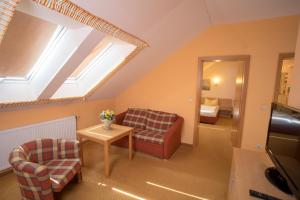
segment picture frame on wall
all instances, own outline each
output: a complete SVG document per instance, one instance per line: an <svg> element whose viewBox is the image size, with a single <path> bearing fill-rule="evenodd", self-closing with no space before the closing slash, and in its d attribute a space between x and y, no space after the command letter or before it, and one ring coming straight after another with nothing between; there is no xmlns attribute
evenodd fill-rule
<svg viewBox="0 0 300 200"><path fill-rule="evenodd" d="M211 83L210 79L203 79L202 82L202 90L210 90L211 84Z"/></svg>

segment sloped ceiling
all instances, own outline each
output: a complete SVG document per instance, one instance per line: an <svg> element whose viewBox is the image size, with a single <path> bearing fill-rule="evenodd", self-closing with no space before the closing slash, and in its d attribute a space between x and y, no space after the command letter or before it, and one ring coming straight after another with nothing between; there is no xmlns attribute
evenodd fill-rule
<svg viewBox="0 0 300 200"><path fill-rule="evenodd" d="M90 99L109 98L116 96L130 85L140 78L152 68L158 65L165 57L201 32L213 25L225 23L230 23L292 15L300 13L300 1L290 0L225 0L153 0L149 1L141 0L84 0L71 0L75 3L93 13L109 21L119 27L139 37L148 42L150 46L141 53L120 70L108 81L91 96Z"/></svg>

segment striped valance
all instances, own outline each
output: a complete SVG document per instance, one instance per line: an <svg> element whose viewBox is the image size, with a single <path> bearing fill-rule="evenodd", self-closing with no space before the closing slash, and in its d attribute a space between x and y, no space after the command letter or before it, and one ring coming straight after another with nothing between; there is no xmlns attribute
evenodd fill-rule
<svg viewBox="0 0 300 200"><path fill-rule="evenodd" d="M148 44L140 39L128 33L114 25L103 19L97 16L96 16L68 0L32 0L42 5L72 18L79 22L87 25L107 34L128 42L135 45L139 48L143 48L148 46Z"/></svg>
<svg viewBox="0 0 300 200"><path fill-rule="evenodd" d="M20 1L21 0L0 0L0 45L10 22L12 18L17 5Z"/></svg>

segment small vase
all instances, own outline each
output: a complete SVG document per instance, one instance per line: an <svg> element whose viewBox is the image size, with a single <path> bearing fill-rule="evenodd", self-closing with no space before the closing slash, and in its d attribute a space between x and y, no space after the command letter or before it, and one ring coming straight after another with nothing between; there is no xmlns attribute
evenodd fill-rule
<svg viewBox="0 0 300 200"><path fill-rule="evenodd" d="M111 129L111 125L113 121L111 120L102 120L104 126L103 127L103 128L108 130Z"/></svg>

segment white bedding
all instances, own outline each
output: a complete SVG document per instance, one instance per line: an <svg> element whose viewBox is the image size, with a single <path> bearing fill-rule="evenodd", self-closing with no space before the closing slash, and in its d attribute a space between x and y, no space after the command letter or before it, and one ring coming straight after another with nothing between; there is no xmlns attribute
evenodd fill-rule
<svg viewBox="0 0 300 200"><path fill-rule="evenodd" d="M212 117L216 117L218 113L219 109L219 106L210 106L202 104L200 110L200 115L203 116Z"/></svg>

